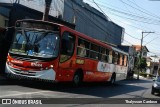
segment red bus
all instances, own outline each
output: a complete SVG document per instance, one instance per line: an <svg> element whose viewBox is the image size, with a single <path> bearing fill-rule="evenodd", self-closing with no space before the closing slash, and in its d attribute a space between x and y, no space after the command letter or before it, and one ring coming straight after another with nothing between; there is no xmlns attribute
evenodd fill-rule
<svg viewBox="0 0 160 107"><path fill-rule="evenodd" d="M55 81L59 82L66 81L72 81L73 83L78 85L82 82L105 81L109 81L113 83L117 80L125 79L127 75L127 60L128 54L114 47L108 45L76 31L67 27L63 25L49 22L45 21L29 20L21 20L16 22L14 39L9 51L7 60L6 64L6 68L5 72L10 75L18 77L36 78L38 79Z"/></svg>

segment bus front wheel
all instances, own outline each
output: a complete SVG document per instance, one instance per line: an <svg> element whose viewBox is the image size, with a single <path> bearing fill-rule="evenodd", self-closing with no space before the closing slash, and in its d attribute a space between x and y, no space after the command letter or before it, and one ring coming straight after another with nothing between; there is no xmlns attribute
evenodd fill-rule
<svg viewBox="0 0 160 107"><path fill-rule="evenodd" d="M79 72L76 72L73 78L73 83L75 86L79 86L82 82L83 76L83 74Z"/></svg>

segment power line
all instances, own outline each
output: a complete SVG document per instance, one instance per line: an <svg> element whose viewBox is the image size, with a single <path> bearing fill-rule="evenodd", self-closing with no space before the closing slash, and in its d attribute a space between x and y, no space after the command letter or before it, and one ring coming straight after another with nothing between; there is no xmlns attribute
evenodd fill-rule
<svg viewBox="0 0 160 107"><path fill-rule="evenodd" d="M125 34L135 39L140 40L140 39L133 36L125 32Z"/></svg>
<svg viewBox="0 0 160 107"><path fill-rule="evenodd" d="M97 5L100 5L99 7L101 6L101 7L104 7L105 9L108 9L114 12L115 12L132 17L138 18L143 20L146 20L146 21L153 21L153 22L160 23L160 20L157 20L157 19L152 19L147 17L143 17L140 15L139 14L135 15L134 13L130 12L128 14L127 12L123 12L127 10L124 10L124 11L120 11L120 9L119 10L112 8L96 3ZM93 1L89 0L88 1L90 1L90 2L94 3ZM122 1L123 4L125 5ZM127 8L127 7L126 7ZM102 10L102 9L101 10ZM122 10L122 9L121 9ZM128 9L127 9L128 10ZM103 12L104 13L104 12Z"/></svg>
<svg viewBox="0 0 160 107"><path fill-rule="evenodd" d="M137 29L141 29L141 28L129 24L127 24L128 25ZM116 10L116 9L109 8L110 9L114 10L114 11L121 12L122 11ZM86 0L91 2L94 3L93 1L90 0ZM102 6L108 8L108 7L104 6L104 5L101 5L101 8ZM119 20L118 21L120 21L122 23L126 24L126 23L123 22ZM128 14L129 13L123 12L124 14ZM100 5L100 4L97 3L97 5ZM111 19L118 20L113 18ZM141 18L145 18L145 17L141 17ZM148 24L152 24L152 23L148 23ZM151 21L152 19L150 19ZM136 21L138 21L137 19ZM146 21L145 23L147 23ZM140 16L137 16L140 17ZM145 31L145 30L142 30ZM104 3L104 2L103 3ZM99 6L100 7L100 6ZM117 7L116 7L117 8ZM121 10L122 10L122 9ZM103 12L104 13L104 12ZM131 12L130 12L131 13ZM127 19L128 19L128 18ZM146 26L145 27L146 27ZM148 28L147 28L148 29ZM156 31L157 32L157 31ZM156 33L157 34L157 33Z"/></svg>
<svg viewBox="0 0 160 107"><path fill-rule="evenodd" d="M104 15L112 21L105 13L94 0L93 1L101 11Z"/></svg>
<svg viewBox="0 0 160 107"><path fill-rule="evenodd" d="M160 19L160 17L150 14L147 12L143 11L138 8L136 8L130 5L123 1L122 0L123 3L131 7L132 8L133 8L147 15Z"/></svg>
<svg viewBox="0 0 160 107"><path fill-rule="evenodd" d="M155 14L154 14L147 10L138 5L137 4L135 1L136 0L132 0L135 2L132 2L131 0L127 0L134 4L139 8L147 12L148 13L149 13L155 16L159 19L160 19L160 16L158 16Z"/></svg>
<svg viewBox="0 0 160 107"><path fill-rule="evenodd" d="M93 1L97 6L103 13L103 14L109 18L111 20L106 14L95 1L93 0ZM126 34L135 39L141 40L137 38L136 38L125 32ZM131 44L131 43L127 41L127 42ZM125 39L125 41L126 41L126 40Z"/></svg>
<svg viewBox="0 0 160 107"><path fill-rule="evenodd" d="M155 25L160 25L160 24L150 22L137 20L132 18L125 17L120 15L118 15L114 13L110 12L110 14L115 15L115 16L127 19L140 22L142 23Z"/></svg>

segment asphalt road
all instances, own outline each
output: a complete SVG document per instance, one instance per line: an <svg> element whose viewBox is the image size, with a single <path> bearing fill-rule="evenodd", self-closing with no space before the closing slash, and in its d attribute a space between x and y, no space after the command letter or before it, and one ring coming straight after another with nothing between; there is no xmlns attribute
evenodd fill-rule
<svg viewBox="0 0 160 107"><path fill-rule="evenodd" d="M115 98L156 98L160 99L160 95L159 94L151 95L151 92L152 80L143 79L139 80L134 79L132 80L127 80L119 81L113 86L108 85L110 84L102 83L86 83L81 86L77 87L76 87L69 83L49 83L37 81L25 80L14 80L10 81L5 79L0 78L0 98L67 98ZM125 106L122 104L118 104L118 107L122 107L129 106L125 104ZM157 104L155 104L151 106L153 107L159 107L159 105ZM146 104L143 106L148 107L149 107L152 105L150 104ZM66 105L66 104L63 106L74 106L72 105ZM136 105L132 104L130 106L134 107ZM87 106L85 105L75 105L78 106ZM8 105L2 105L6 107ZM102 106L106 106L104 105L99 105Z"/></svg>

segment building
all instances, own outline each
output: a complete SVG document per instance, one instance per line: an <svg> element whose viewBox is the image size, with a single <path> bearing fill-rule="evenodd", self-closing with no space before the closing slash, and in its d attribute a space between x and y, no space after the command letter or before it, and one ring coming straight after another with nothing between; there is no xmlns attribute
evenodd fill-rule
<svg viewBox="0 0 160 107"><path fill-rule="evenodd" d="M76 24L75 30L76 28L76 30L85 34L92 37L93 38L103 41L117 45L121 45L122 39L123 41L124 32L124 28L123 28L120 26L111 21L108 20L107 16L106 16L102 13L96 9L92 7L88 4L83 2L83 0L64 0L64 11L62 16L63 19Z"/></svg>
<svg viewBox="0 0 160 107"><path fill-rule="evenodd" d="M0 27L2 28L3 27L4 28L8 26L8 22L9 20L8 15L9 17L9 12L10 10L1 6L0 7Z"/></svg>
<svg viewBox="0 0 160 107"><path fill-rule="evenodd" d="M141 52L141 45L133 45L133 47L134 47L136 51L135 60L135 68L136 70L138 66L137 66L139 63L140 53L141 55L141 57L146 59L146 64L147 62L147 54L149 51L147 47L146 46L142 46L142 55ZM145 69L144 69L142 70L147 70ZM147 66L146 68L148 68ZM149 72L149 71L148 70L148 72Z"/></svg>
<svg viewBox="0 0 160 107"><path fill-rule="evenodd" d="M121 45L124 35L124 28L123 28L120 26L109 20L108 19L104 14L88 4L84 2L82 1L84 0L52 0L50 15L51 15L60 19L67 21L67 22L75 24L75 30L76 30L89 36L96 39L117 45ZM26 6L30 8L35 9L39 11L43 12L44 6L45 5L41 2L43 1L36 1L36 2L38 5L35 4L35 1L22 1L24 2L19 2ZM25 17L28 18L35 18L33 14L33 17ZM33 5L34 3L35 5L35 6ZM28 6L27 4L28 2ZM40 4L42 5L39 5Z"/></svg>
<svg viewBox="0 0 160 107"><path fill-rule="evenodd" d="M142 46L142 57L147 58L147 52L149 52L148 48L146 46ZM136 56L139 57L141 52L141 46L139 45L133 45L134 49L135 47L136 52Z"/></svg>
<svg viewBox="0 0 160 107"><path fill-rule="evenodd" d="M4 70L5 62L6 58L3 56L6 56L6 52L5 54L4 50L6 47L2 44L4 43L5 31L7 29L0 27L0 56L1 54L0 58L0 75L2 72L1 71ZM5 47L5 48L4 49L4 47Z"/></svg>

